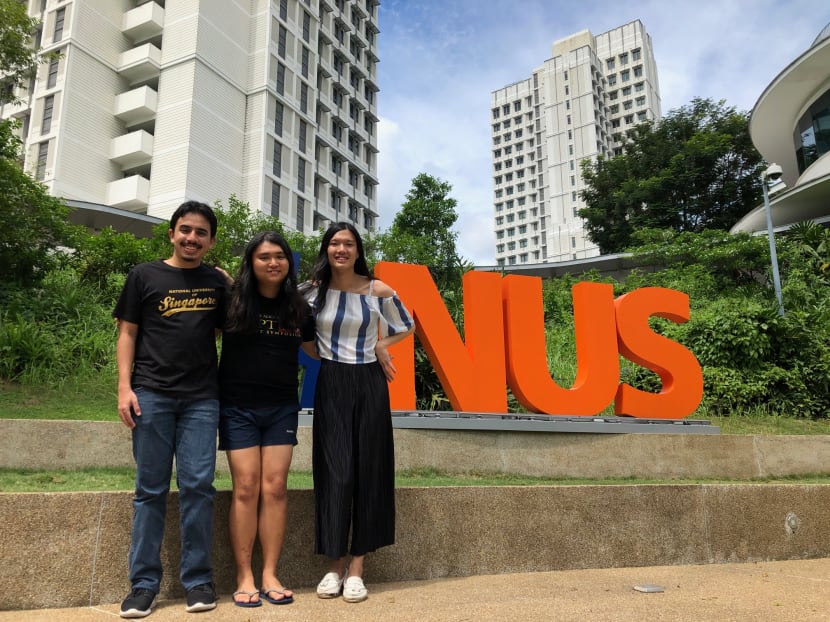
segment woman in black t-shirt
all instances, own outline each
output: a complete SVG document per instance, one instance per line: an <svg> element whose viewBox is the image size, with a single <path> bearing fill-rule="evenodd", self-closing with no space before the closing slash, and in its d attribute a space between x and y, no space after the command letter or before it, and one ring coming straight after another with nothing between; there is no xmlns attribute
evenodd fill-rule
<svg viewBox="0 0 830 622"><path fill-rule="evenodd" d="M285 531L287 503L287 478L296 438L298 418L298 350L301 345L307 353L316 357L314 324L305 301L298 295L294 258L288 243L278 232L264 232L255 236L246 248L238 277L233 284L219 370L220 398L219 449L226 450L233 482L229 522L231 542L237 566L237 590L233 593L234 604L243 607L259 607L264 600L274 604L287 604L293 601L293 593L282 585L277 576L277 566ZM263 566L260 585L256 587L251 565L253 544L257 534L262 548Z"/></svg>

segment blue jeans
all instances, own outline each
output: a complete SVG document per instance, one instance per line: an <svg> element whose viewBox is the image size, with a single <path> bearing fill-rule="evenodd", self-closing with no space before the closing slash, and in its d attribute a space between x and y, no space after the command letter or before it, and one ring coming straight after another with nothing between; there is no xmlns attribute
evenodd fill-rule
<svg viewBox="0 0 830 622"><path fill-rule="evenodd" d="M129 577L133 588L146 588L158 593L162 575L161 548L173 460L175 455L179 498L181 545L180 578L185 590L213 581L211 555L215 490L213 483L215 470L217 430L219 415L219 401L210 399L200 400L176 399L139 387L135 389L142 415L134 418L136 425L132 433L133 454L136 462L136 483L129 563Z"/></svg>

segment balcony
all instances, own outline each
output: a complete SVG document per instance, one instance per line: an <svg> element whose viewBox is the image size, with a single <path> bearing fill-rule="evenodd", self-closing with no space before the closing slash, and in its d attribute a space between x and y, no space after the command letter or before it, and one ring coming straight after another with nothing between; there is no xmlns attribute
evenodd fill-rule
<svg viewBox="0 0 830 622"><path fill-rule="evenodd" d="M134 42L139 43L161 35L163 29L165 12L163 8L155 2L146 2L146 3L125 13L123 17L122 26L122 32Z"/></svg>
<svg viewBox="0 0 830 622"><path fill-rule="evenodd" d="M150 182L145 178L139 175L134 175L111 182L107 186L107 204L113 207L132 211L145 212L149 201L149 192Z"/></svg>
<svg viewBox="0 0 830 622"><path fill-rule="evenodd" d="M145 82L159 75L161 60L161 50L153 44L147 43L126 51L120 54L119 59L118 70L121 75L132 84Z"/></svg>
<svg viewBox="0 0 830 622"><path fill-rule="evenodd" d="M152 157L154 141L153 136L144 130L138 130L115 138L111 141L110 154L110 160L122 167L122 169L130 169L151 163Z"/></svg>
<svg viewBox="0 0 830 622"><path fill-rule="evenodd" d="M129 127L152 120L155 116L157 110L158 94L155 90L147 86L143 86L118 95L115 100L114 114Z"/></svg>

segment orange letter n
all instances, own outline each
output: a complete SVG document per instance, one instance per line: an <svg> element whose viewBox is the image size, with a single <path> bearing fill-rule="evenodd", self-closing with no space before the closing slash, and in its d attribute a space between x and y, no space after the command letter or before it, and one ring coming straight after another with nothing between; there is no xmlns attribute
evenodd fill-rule
<svg viewBox="0 0 830 622"><path fill-rule="evenodd" d="M501 276L496 273L470 271L463 276L464 330L465 339L463 343L426 266L379 262L375 269L376 275L395 289L404 304L414 317L416 325L416 333L434 368L454 410L470 412L503 413L507 411L506 383L505 378L504 330L501 303ZM414 405L414 383L411 390L411 400L400 393L406 386L396 387L393 381L390 385L390 398L393 409L406 409L396 405L406 402ZM412 341L408 339L393 348L400 356L412 361L414 356ZM410 348L404 355L404 347Z"/></svg>

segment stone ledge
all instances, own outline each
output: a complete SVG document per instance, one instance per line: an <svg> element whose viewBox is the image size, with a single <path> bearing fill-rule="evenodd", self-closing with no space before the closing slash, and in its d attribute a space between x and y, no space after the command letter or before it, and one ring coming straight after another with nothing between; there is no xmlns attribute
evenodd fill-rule
<svg viewBox="0 0 830 622"><path fill-rule="evenodd" d="M704 478L744 479L830 473L830 436L764 436L661 434L577 434L550 432L486 431L395 429L396 468L400 470L427 467L454 472L498 472L550 477L592 478L607 477L644 477L665 479ZM114 466L133 467L129 430L119 422L57 421L0 419L0 468L65 469ZM292 469L311 471L311 429L299 427ZM217 459L217 469L228 470L224 455Z"/></svg>
<svg viewBox="0 0 830 622"><path fill-rule="evenodd" d="M375 582L550 570L762 561L830 557L830 485L709 484L705 485L669 485L407 488L397 490L397 544L373 554L367 564L366 581ZM87 606L121 601L128 588L127 558L132 510L130 492L62 493L0 494L0 559L0 610ZM279 577L290 587L312 587L326 569L326 561L313 553L313 493L305 489L289 491L289 518ZM214 560L218 590L227 596L234 588L235 569L226 531L230 494L226 491L218 494L214 543ZM163 553L165 576L161 589L163 597L182 597L177 578L179 540L177 518L178 499L174 492L170 499Z"/></svg>

